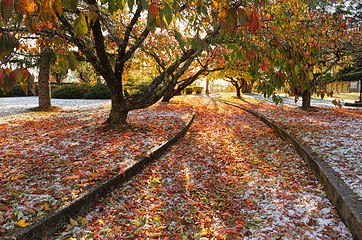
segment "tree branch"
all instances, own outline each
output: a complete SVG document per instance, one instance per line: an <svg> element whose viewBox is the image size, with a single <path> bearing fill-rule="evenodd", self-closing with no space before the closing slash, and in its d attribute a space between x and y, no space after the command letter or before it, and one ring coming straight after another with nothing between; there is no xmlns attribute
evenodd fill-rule
<svg viewBox="0 0 362 240"><path fill-rule="evenodd" d="M122 55L126 55L126 48L128 44L131 33L133 29L133 28L137 22L140 17L143 7L139 4L137 7L137 9L132 19L129 24L126 28L126 31L123 40L123 42L119 50L119 54ZM133 54L132 52L131 56Z"/></svg>

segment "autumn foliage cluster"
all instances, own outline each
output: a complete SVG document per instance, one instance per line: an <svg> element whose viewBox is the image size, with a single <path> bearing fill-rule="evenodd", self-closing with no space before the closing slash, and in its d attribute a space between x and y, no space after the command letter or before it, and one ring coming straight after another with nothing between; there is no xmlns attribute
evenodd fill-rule
<svg viewBox="0 0 362 240"><path fill-rule="evenodd" d="M8 92L18 81L24 87L34 88L33 78L24 67L14 70L10 61L21 49L39 55L50 50L54 53L54 63L62 73L76 69L76 61L88 61L109 87L112 97L112 109L107 122L111 124L125 124L129 111L150 106L166 95L170 95L183 82L185 86L192 81L188 78L195 74L194 80L203 75L211 68L224 71L224 76L249 72L250 76L248 81L256 82L256 89L278 101L274 91L284 89L297 98L301 96L307 99L314 93L324 96L326 92L323 82L323 76L337 68L340 62L355 58L352 53L357 48L361 47L360 23L346 15L326 10L328 4L333 7L336 1L320 2L295 0L259 1L199 0L187 1L107 0L99 2L92 0L79 1L75 0L1 0L1 17L0 56L1 60L0 85L3 92ZM140 94L129 96L125 86L128 77L138 73L148 85L147 89ZM209 55L217 49L225 49L212 57L212 62ZM224 63L220 66L220 59L224 59ZM202 75L197 71L204 69ZM37 39L36 43L29 39Z"/></svg>

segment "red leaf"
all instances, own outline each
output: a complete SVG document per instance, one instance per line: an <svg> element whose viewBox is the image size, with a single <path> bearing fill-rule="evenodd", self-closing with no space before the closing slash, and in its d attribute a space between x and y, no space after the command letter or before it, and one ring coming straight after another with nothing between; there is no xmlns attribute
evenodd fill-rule
<svg viewBox="0 0 362 240"><path fill-rule="evenodd" d="M249 24L251 31L253 34L259 29L260 25L259 19L257 13L255 9L253 9L252 12L251 16L251 20Z"/></svg>
<svg viewBox="0 0 362 240"><path fill-rule="evenodd" d="M1 71L0 74L0 86L4 85L5 83L4 77Z"/></svg>
<svg viewBox="0 0 362 240"><path fill-rule="evenodd" d="M3 19L7 22L11 16L14 8L14 0L3 0L1 6L1 15Z"/></svg>
<svg viewBox="0 0 362 240"><path fill-rule="evenodd" d="M239 224L234 227L237 228L243 228L244 226L244 224L242 223Z"/></svg>

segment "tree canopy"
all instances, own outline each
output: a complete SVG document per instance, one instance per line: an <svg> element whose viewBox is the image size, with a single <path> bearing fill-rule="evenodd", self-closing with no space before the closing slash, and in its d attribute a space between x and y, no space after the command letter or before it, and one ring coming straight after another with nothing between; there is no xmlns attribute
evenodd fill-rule
<svg viewBox="0 0 362 240"><path fill-rule="evenodd" d="M1 0L1 46L0 56L2 64L0 75L0 85L3 91L7 91L18 82L24 86L33 86L33 78L25 68L11 70L7 64L15 52L24 45L30 43L22 41L25 37L34 37L54 49L57 65L62 72L75 68L76 60L72 50L78 51L80 56L85 58L108 85L112 98L112 107L107 123L125 125L128 112L137 109L147 107L158 101L176 85L178 81L186 76L190 67L194 68L199 57L209 55L219 46L226 49L224 57L230 66L238 62L247 62L248 70L252 77L257 79L257 89L266 95L275 97L275 91L285 87L297 96L303 93L323 92L319 77L331 70L343 59L342 53L346 46L360 45L360 25L355 22L356 17L352 17L339 11L329 11L325 3L300 0L280 0L274 1L258 0L230 1L232 0L190 1L166 0L162 1L132 0L106 0L99 2L92 0ZM141 72L146 86L144 91L128 95L127 90L127 80Z"/></svg>

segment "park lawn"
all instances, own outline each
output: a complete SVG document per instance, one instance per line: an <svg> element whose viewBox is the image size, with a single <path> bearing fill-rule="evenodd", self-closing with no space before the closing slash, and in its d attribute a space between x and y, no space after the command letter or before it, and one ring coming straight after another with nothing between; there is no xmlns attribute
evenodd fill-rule
<svg viewBox="0 0 362 240"><path fill-rule="evenodd" d="M112 131L102 132L101 125L109 114L110 106L95 105L85 109L74 107L70 109L55 113L24 113L0 118L0 237L7 232L17 227L29 225L54 210L77 197L81 193L100 181L105 180L118 173L133 162L134 158L144 154L153 147L157 146L175 134L185 125L192 113L192 107L176 102L172 104L159 103L151 107L130 113L129 120L131 128L123 131Z"/></svg>
<svg viewBox="0 0 362 240"><path fill-rule="evenodd" d="M336 107L319 107L309 111L305 111L298 107L285 104L280 105L276 105L268 101L259 100L246 96L241 100L229 95L224 95L224 99L241 104L267 117L275 122L290 133L304 144L308 146L334 169L362 201L362 109L344 107L340 108Z"/></svg>
<svg viewBox="0 0 362 240"><path fill-rule="evenodd" d="M56 234L56 239L242 239L352 239L351 235L339 218L338 215L305 162L274 132L263 123L245 111L201 97L185 96L176 98L195 107L196 117L188 133L165 155L145 168L143 172L133 178L95 205L94 209L71 221L64 229Z"/></svg>

